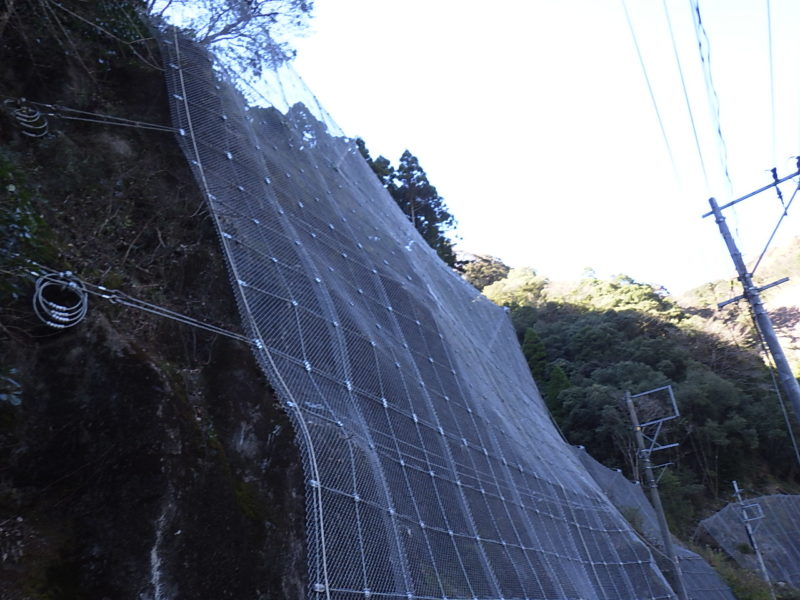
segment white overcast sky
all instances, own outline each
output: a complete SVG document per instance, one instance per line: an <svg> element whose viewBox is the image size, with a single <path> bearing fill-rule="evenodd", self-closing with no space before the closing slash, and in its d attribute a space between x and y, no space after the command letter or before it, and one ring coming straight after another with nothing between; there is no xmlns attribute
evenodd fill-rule
<svg viewBox="0 0 800 600"><path fill-rule="evenodd" d="M703 176L662 0L626 0L674 158L672 166L639 63L621 0L317 0L310 35L295 42L299 54L294 66L348 136L363 136L374 157L382 153L396 164L404 148L416 155L457 219L462 250L496 255L513 266L529 265L554 280L578 278L585 267L593 267L600 277L623 272L641 281L662 284L675 293L709 280L732 275L733 269L713 220L700 218L711 194L724 202L768 183L773 164L783 176L794 171L793 155L800 154L800 68L800 1L786 0L700 0L701 15L710 40L712 74L718 95L732 187L723 176L718 143L703 78L689 0L667 0L707 176ZM747 254L758 254L781 210L774 192L766 192L727 214ZM772 14L776 139L773 144L767 6ZM782 228L784 238L800 233L797 218L791 215Z"/></svg>

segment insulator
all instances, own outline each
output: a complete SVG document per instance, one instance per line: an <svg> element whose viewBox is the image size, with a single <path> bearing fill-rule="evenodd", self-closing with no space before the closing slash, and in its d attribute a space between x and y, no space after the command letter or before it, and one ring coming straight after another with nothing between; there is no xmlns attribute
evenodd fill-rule
<svg viewBox="0 0 800 600"><path fill-rule="evenodd" d="M87 314L88 306L88 295L83 283L69 272L42 275L36 280L33 301L34 311L43 323L54 328L63 329L71 327L82 321Z"/></svg>

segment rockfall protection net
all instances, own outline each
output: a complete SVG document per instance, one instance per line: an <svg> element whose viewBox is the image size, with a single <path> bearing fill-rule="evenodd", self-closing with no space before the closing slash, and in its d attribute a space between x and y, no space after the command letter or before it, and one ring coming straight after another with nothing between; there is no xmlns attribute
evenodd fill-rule
<svg viewBox="0 0 800 600"><path fill-rule="evenodd" d="M245 328L254 340L257 358L293 420L304 459L307 511L308 597L316 599L654 599L674 596L648 550L594 482L553 427L524 360L507 315L452 272L425 243L379 183L351 141L334 131L309 94L297 102L273 82L274 104L258 108L215 75L207 55L192 44L164 34L163 49L175 128L187 132L179 139L206 196L226 254Z"/></svg>
<svg viewBox="0 0 800 600"><path fill-rule="evenodd" d="M744 523L744 518L749 519L758 546L762 554L771 581L785 583L796 588L800 588L800 495L771 495L745 500L742 504L733 503L700 523L700 528L706 531L739 565L760 573L758 563L749 541Z"/></svg>
<svg viewBox="0 0 800 600"><path fill-rule="evenodd" d="M662 541L656 514L641 485L628 480L619 472L608 468L596 461L583 448L572 448L576 455L609 499L632 524L652 548L659 563L663 568L669 566L664 559ZM735 600L733 593L712 567L699 555L682 546L673 538L673 543L683 577L686 590L690 597L705 600Z"/></svg>

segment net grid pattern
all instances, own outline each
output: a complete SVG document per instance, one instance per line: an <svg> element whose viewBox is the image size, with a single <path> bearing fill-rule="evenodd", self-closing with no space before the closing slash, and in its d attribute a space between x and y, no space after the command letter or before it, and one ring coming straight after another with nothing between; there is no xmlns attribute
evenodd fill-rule
<svg viewBox="0 0 800 600"><path fill-rule="evenodd" d="M358 153L352 141L334 132L309 95L281 104L255 106L216 74L205 51L173 34L163 34L162 43L174 127L187 133L178 139L207 198L230 269L239 308L260 363L294 423L306 473L308 598L465 599L659 599L675 597L649 552L556 433L524 361L507 315L448 269L411 226Z"/></svg>
<svg viewBox="0 0 800 600"><path fill-rule="evenodd" d="M763 518L750 521L756 542L761 552L771 581L785 583L800 590L800 495L770 495L746 500L743 506L738 503L732 503L700 523L700 528L704 529L740 566L754 571L760 574L756 556L753 552L741 552L750 545L743 518L743 508L758 503L763 511ZM748 517L761 512L751 510Z"/></svg>
<svg viewBox="0 0 800 600"><path fill-rule="evenodd" d="M623 513L637 520L636 527L651 546L656 546L655 553L663 569L665 564L664 556L659 554L664 548L654 508L647 498L641 484L627 480L622 473L608 468L592 458L583 448L575 447L573 451L612 503ZM690 598L709 600L735 600L734 594L713 568L698 554L686 548L673 538L673 544L682 574L685 588Z"/></svg>

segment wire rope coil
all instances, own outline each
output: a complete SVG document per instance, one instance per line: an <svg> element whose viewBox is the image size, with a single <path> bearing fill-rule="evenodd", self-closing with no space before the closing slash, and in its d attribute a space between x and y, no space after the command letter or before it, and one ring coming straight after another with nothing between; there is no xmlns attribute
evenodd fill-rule
<svg viewBox="0 0 800 600"><path fill-rule="evenodd" d="M88 293L82 281L73 276L69 270L65 272L41 275L36 279L33 300L33 307L34 311L41 321L51 327L61 329L69 328L81 322L86 316L88 309Z"/></svg>
<svg viewBox="0 0 800 600"><path fill-rule="evenodd" d="M13 116L19 124L22 134L29 137L40 138L46 136L49 132L49 127L47 119L40 111L33 107L25 104L25 99L16 100L12 99L7 99L3 102L11 109Z"/></svg>

